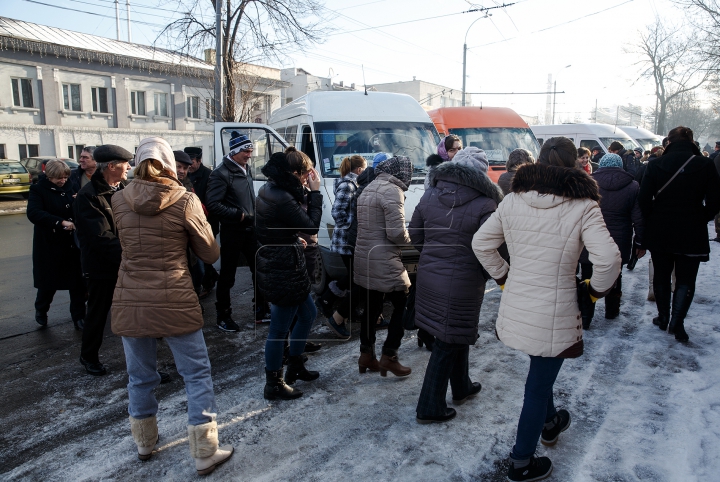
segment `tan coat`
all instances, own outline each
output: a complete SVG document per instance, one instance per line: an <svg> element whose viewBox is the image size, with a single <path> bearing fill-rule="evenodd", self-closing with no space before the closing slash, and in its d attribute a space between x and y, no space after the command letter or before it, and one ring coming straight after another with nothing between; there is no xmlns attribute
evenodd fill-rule
<svg viewBox="0 0 720 482"><path fill-rule="evenodd" d="M537 176L538 166L521 167L513 182L513 192L505 197L496 211L474 236L472 246L477 258L492 277L500 281L507 275L496 324L497 335L506 345L531 355L547 357L575 357L583 353L581 318L578 306L575 276L578 260L583 247L587 247L594 270L589 284L597 292L603 293L612 288L620 271L620 254L605 225L598 203L581 192L585 189L595 192L593 198L598 199L597 184L582 171L565 169L572 180L562 179L558 182L560 193L541 193L527 188L537 186L549 179ZM497 249L503 242L507 243L511 266L498 254ZM575 187L563 193L563 186Z"/></svg>
<svg viewBox="0 0 720 482"><path fill-rule="evenodd" d="M410 280L402 262L401 247L412 245L406 227L404 213L404 184L389 173L380 172L375 179L363 191L358 200L358 231L354 259L354 283L367 289L383 292L404 291L410 287Z"/></svg>
<svg viewBox="0 0 720 482"><path fill-rule="evenodd" d="M198 198L195 194L187 192L185 187L164 178L162 184L137 179L112 197L113 212L122 248L122 258L112 304L112 330L116 335L132 337L152 337L177 336L194 332L202 328L203 320L198 298L193 288L187 257L188 244L199 259L211 264L219 258L219 250Z"/></svg>

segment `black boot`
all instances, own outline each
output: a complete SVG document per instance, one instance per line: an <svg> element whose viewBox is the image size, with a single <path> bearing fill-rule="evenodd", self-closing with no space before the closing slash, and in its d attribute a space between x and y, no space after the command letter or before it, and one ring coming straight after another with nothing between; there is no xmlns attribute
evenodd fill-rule
<svg viewBox="0 0 720 482"><path fill-rule="evenodd" d="M417 335L418 337L418 346L421 347L424 345L428 351L432 352L435 340L434 336L424 330L420 328Z"/></svg>
<svg viewBox="0 0 720 482"><path fill-rule="evenodd" d="M311 381L316 380L319 376L319 372L315 371L309 371L305 368L302 355L300 356L290 356L288 359L288 364L285 376L285 382L290 385L294 383L296 380Z"/></svg>
<svg viewBox="0 0 720 482"><path fill-rule="evenodd" d="M266 369L266 384L264 390L264 398L268 400L274 400L278 399L285 400L289 400L298 398L302 396L303 392L288 386L283 379L283 370L272 371Z"/></svg>
<svg viewBox="0 0 720 482"><path fill-rule="evenodd" d="M658 313L658 316L653 319L653 324L657 325L661 331L667 330L668 325L670 318L671 291L669 286L664 286L659 283L654 282L653 286Z"/></svg>
<svg viewBox="0 0 720 482"><path fill-rule="evenodd" d="M673 296L672 313L667 333L674 334L677 341L688 341L689 337L684 329L684 321L694 296L694 290L686 285L677 285Z"/></svg>
<svg viewBox="0 0 720 482"><path fill-rule="evenodd" d="M620 308L621 294L611 293L605 297L605 319L614 319L618 317L620 313Z"/></svg>
<svg viewBox="0 0 720 482"><path fill-rule="evenodd" d="M78 320L73 320L75 330L80 331L82 331L84 327L84 320L82 319Z"/></svg>
<svg viewBox="0 0 720 482"><path fill-rule="evenodd" d="M35 321L42 327L48 326L47 325L48 319L46 311L45 313L44 313L40 311L36 310L35 315Z"/></svg>
<svg viewBox="0 0 720 482"><path fill-rule="evenodd" d="M217 304L216 303L217 319L217 327L221 330L227 332L240 332L239 327L236 323L231 317L232 311L230 308L224 309L217 308Z"/></svg>

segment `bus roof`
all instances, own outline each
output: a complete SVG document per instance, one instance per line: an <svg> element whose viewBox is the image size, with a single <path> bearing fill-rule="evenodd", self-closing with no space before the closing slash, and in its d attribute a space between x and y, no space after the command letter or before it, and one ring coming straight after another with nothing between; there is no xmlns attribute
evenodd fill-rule
<svg viewBox="0 0 720 482"><path fill-rule="evenodd" d="M625 132L632 137L636 139L657 139L661 140L662 136L657 135L653 133L649 130L639 127L635 126L619 126Z"/></svg>
<svg viewBox="0 0 720 482"><path fill-rule="evenodd" d="M531 127L535 135L554 135L577 134L586 134L607 137L630 137L619 127L611 125L598 123L588 124L576 123L578 124L543 125L535 125Z"/></svg>
<svg viewBox="0 0 720 482"><path fill-rule="evenodd" d="M499 107L446 107L437 109L428 112L439 131L448 132L449 129L464 128L481 128L494 127L517 128L528 128L528 125L516 112L509 108Z"/></svg>
<svg viewBox="0 0 720 482"><path fill-rule="evenodd" d="M377 121L432 122L428 115L415 99L408 95L395 93L375 92L348 91L314 91L301 97L273 112L268 123L273 124L286 119L304 115L312 116L312 122L335 121Z"/></svg>

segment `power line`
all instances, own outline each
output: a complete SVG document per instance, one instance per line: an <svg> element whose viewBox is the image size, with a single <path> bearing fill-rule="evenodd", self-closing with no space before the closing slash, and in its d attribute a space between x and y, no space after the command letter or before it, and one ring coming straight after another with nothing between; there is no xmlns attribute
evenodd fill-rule
<svg viewBox="0 0 720 482"><path fill-rule="evenodd" d="M80 0L69 0L69 1L82 4L89 5L100 8L104 8L113 10L116 9L112 6L98 5L97 4ZM135 10L136 5L131 5L131 9L139 15L148 15L145 13ZM173 18L165 16L154 15L155 18L160 18L172 20L177 20ZM105 1L108 3L115 3L111 0L94 0L97 1ZM147 8L151 7L136 6L138 7ZM173 13L179 13L178 11Z"/></svg>
<svg viewBox="0 0 720 482"><path fill-rule="evenodd" d="M61 9L63 10L77 12L99 17L114 19L117 17L111 16L86 11L46 3L35 0L22 0L29 3L31 3ZM158 27L164 27L164 25L146 22L136 20L132 20L133 23L151 26Z"/></svg>

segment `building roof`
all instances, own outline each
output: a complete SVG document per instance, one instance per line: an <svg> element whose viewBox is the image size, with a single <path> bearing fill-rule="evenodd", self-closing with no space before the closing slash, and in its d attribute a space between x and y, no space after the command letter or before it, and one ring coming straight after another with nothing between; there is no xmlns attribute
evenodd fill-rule
<svg viewBox="0 0 720 482"><path fill-rule="evenodd" d="M17 45L22 48L28 47L33 50L42 52L41 46L30 45L33 43L54 45L61 49L66 48L130 58L137 59L148 62L156 62L189 68L213 71L214 66L199 59L170 50L93 35L23 21L0 16L0 50L15 46L12 39L24 40L26 45ZM10 38L10 45L1 41L1 37ZM52 52L45 50L48 54Z"/></svg>

